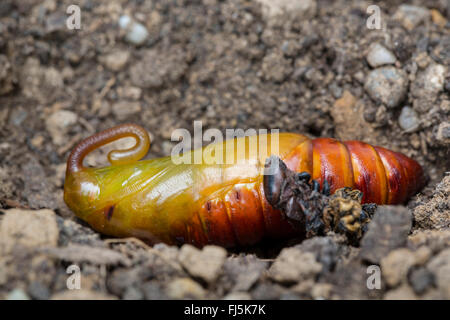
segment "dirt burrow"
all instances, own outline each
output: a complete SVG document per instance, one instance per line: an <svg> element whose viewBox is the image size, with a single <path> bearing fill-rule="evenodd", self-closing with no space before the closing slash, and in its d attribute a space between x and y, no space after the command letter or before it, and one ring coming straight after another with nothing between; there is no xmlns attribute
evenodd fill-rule
<svg viewBox="0 0 450 320"><path fill-rule="evenodd" d="M0 298L128 298L137 299L186 298L292 299L297 298L450 298L449 209L450 133L450 50L449 7L447 1L414 1L413 7L402 6L402 1L380 1L382 30L371 30L366 27L368 1L304 1L302 6L296 6L294 1L280 1L281 7L261 0L135 2L131 1L74 1L82 9L82 27L79 31L66 28L66 9L73 1L5 1L0 4L0 228ZM95 132L123 122L136 122L148 129L153 139L149 157L168 155L172 147L171 134L175 128L193 129L193 120L201 120L204 128L274 128L311 135L361 140L402 152L420 161L430 179L426 188L408 203L407 210L383 208L358 248L348 245L345 238L333 234L308 240L296 245L266 243L256 248L228 251L212 246L199 250L186 245L181 248L160 245L150 248L134 240L121 241L103 238L78 221L62 201L65 161L75 143ZM144 41L137 46L117 24L124 14L148 30ZM67 267L74 263L81 267L82 290L67 290ZM367 268L371 265L381 265L381 289L367 290ZM107 147L88 156L87 163L93 166L106 165ZM402 232L386 234L393 226ZM188 261L203 261L194 266Z"/></svg>

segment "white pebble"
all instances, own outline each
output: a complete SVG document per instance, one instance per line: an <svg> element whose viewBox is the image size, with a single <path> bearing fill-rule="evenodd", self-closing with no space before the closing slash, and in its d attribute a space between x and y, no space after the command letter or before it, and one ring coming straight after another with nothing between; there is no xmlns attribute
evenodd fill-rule
<svg viewBox="0 0 450 320"><path fill-rule="evenodd" d="M125 40L134 45L139 45L143 44L149 35L148 31L144 25L131 19L129 16L124 15L119 18L119 24L120 28L127 31L125 36Z"/></svg>
<svg viewBox="0 0 450 320"><path fill-rule="evenodd" d="M445 66L438 64L432 64L425 70L425 74L424 85L427 90L427 91L434 92L439 92L443 90L444 86L446 70Z"/></svg>
<svg viewBox="0 0 450 320"><path fill-rule="evenodd" d="M30 299L26 293L21 289L14 289L7 295L6 299L9 300L30 300Z"/></svg>
<svg viewBox="0 0 450 320"><path fill-rule="evenodd" d="M384 65L393 64L396 62L396 58L394 54L389 50L380 44L379 43L375 43L370 46L369 51L366 58L370 66L374 68Z"/></svg>

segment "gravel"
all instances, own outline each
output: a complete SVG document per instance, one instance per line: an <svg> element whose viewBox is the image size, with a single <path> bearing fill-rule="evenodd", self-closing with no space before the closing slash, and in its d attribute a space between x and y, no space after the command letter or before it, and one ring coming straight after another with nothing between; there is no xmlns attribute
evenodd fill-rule
<svg viewBox="0 0 450 320"><path fill-rule="evenodd" d="M122 15L119 20L119 24L120 28L126 32L125 39L129 43L137 46L141 45L145 42L149 35L148 31L145 26L140 23L135 21L127 15Z"/></svg>
<svg viewBox="0 0 450 320"><path fill-rule="evenodd" d="M393 64L397 61L395 56L392 52L382 45L378 43L373 43L369 48L368 53L366 57L367 61L371 67L376 68L385 65Z"/></svg>
<svg viewBox="0 0 450 320"><path fill-rule="evenodd" d="M364 87L367 92L374 101L383 103L385 105L389 108L396 108L404 99L407 91L408 83L408 79L406 73L403 71L394 67L383 67L371 71L368 75L365 82Z"/></svg>
<svg viewBox="0 0 450 320"><path fill-rule="evenodd" d="M398 121L401 128L406 132L413 132L417 130L419 128L420 124L419 118L416 111L410 107L406 106L402 108Z"/></svg>
<svg viewBox="0 0 450 320"><path fill-rule="evenodd" d="M113 71L119 71L123 69L126 65L128 62L130 58L130 51L126 50L120 50L113 52L100 57L99 61L103 64L109 69Z"/></svg>

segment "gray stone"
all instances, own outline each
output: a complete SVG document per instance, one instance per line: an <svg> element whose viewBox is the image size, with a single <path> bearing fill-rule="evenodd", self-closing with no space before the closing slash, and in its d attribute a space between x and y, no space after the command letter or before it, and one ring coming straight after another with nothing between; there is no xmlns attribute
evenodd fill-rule
<svg viewBox="0 0 450 320"><path fill-rule="evenodd" d="M410 107L406 106L402 108L398 121L401 128L406 132L412 132L416 131L419 127L420 123L419 122L419 118L416 111Z"/></svg>
<svg viewBox="0 0 450 320"><path fill-rule="evenodd" d="M378 265L382 258L386 256L391 250L402 247L406 244L407 238L412 226L412 216L410 212L407 208L399 206L379 206L372 220L369 225L368 229L361 242L361 250L360 254L363 259Z"/></svg>
<svg viewBox="0 0 450 320"><path fill-rule="evenodd" d="M428 9L423 7L416 6L404 4L399 6L393 17L396 20L400 21L403 26L408 30L412 30L425 20L430 17L430 13Z"/></svg>
<svg viewBox="0 0 450 320"><path fill-rule="evenodd" d="M436 134L436 140L440 143L445 145L449 145L450 143L450 122L448 121L446 121L439 124Z"/></svg>
<svg viewBox="0 0 450 320"><path fill-rule="evenodd" d="M144 298L147 300L162 300L167 299L167 296L163 289L162 289L160 284L156 281L150 281L145 283L142 287L143 295L144 293Z"/></svg>
<svg viewBox="0 0 450 320"><path fill-rule="evenodd" d="M132 268L116 268L116 270L110 274L107 280L107 286L109 291L115 295L119 296L123 296L128 288L134 285L136 286L154 275L154 273L151 267L144 265L140 265Z"/></svg>
<svg viewBox="0 0 450 320"><path fill-rule="evenodd" d="M432 273L425 268L422 267L414 270L410 273L409 277L409 281L416 294L422 294L429 288L433 286L434 282L434 277Z"/></svg>
<svg viewBox="0 0 450 320"><path fill-rule="evenodd" d="M67 24L66 26L67 17L64 13L60 12L56 12L51 14L45 19L45 29L46 33L50 33L59 32L63 33L68 31Z"/></svg>
<svg viewBox="0 0 450 320"><path fill-rule="evenodd" d="M394 67L381 67L370 72L366 79L364 87L367 92L373 100L380 102L391 108L398 106L404 99L407 91L408 81L407 74L403 71Z"/></svg>
<svg viewBox="0 0 450 320"><path fill-rule="evenodd" d="M336 264L343 254L348 253L348 248L339 244L331 237L327 236L328 237L315 237L304 241L300 244L295 247L305 252L310 252L315 254L317 261L323 265L323 269L322 272L329 272L333 270Z"/></svg>
<svg viewBox="0 0 450 320"><path fill-rule="evenodd" d="M354 259L347 259L343 263L339 263L334 271L326 276L327 283L330 283L335 289L333 293L340 299L352 300L357 299L380 299L383 292L383 290L373 290L367 288L369 277L367 265L361 263L359 259L352 258ZM381 280L381 289L384 287L384 282ZM311 291L312 289L314 284L311 284Z"/></svg>
<svg viewBox="0 0 450 320"><path fill-rule="evenodd" d="M396 62L396 58L394 54L392 52L382 45L378 43L373 43L369 48L366 58L368 62L371 67L375 68L379 67L383 65L393 64Z"/></svg>
<svg viewBox="0 0 450 320"><path fill-rule="evenodd" d="M46 285L39 281L33 281L28 287L28 292L31 297L31 298L39 300L47 300L50 296L50 291L48 287Z"/></svg>
<svg viewBox="0 0 450 320"><path fill-rule="evenodd" d="M416 110L421 113L425 113L432 109L436 104L436 100L438 99L439 93L444 90L445 75L447 71L446 67L442 65L433 63L428 66L424 71L420 72L413 83L411 84L410 91L411 96L414 98L413 107Z"/></svg>
<svg viewBox="0 0 450 320"><path fill-rule="evenodd" d="M252 295L253 299L258 300L271 300L280 299L280 297L284 292L285 290L279 285L268 282L267 282L259 284L253 291L252 289Z"/></svg>
<svg viewBox="0 0 450 320"><path fill-rule="evenodd" d="M450 248L447 248L431 259L426 268L431 271L434 275L436 284L442 295L442 298L446 299L450 299Z"/></svg>
<svg viewBox="0 0 450 320"><path fill-rule="evenodd" d="M241 257L231 257L226 260L224 267L225 280L227 283L231 283L230 288L231 291L248 291L258 280L266 269L267 263L258 259L252 255L253 256Z"/></svg>
<svg viewBox="0 0 450 320"><path fill-rule="evenodd" d="M133 286L127 288L123 296L123 299L126 300L142 300L144 297L144 295L141 290Z"/></svg>

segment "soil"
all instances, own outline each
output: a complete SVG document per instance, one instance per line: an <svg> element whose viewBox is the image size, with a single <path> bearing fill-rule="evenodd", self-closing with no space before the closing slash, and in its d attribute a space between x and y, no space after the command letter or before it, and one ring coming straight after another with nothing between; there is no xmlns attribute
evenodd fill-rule
<svg viewBox="0 0 450 320"><path fill-rule="evenodd" d="M267 9L267 1L172 0L168 1L1 0L0 9L0 299L155 299L212 298L247 299L450 299L450 30L450 3L444 0L415 0L407 3L421 9L414 13L402 9L402 1L376 1L381 10L381 30L366 27L368 1L320 0L305 1L297 8L294 1L281 1ZM76 143L95 132L126 122L138 123L149 130L153 143L147 158L169 155L174 143L169 140L174 129L185 128L193 132L193 121L202 121L203 128L277 129L307 134L312 137L325 136L363 141L401 152L417 160L423 167L429 179L427 186L403 208L381 207L360 244L350 245L346 238L332 233L299 243L264 243L254 248L240 248L228 251L214 246L200 250L186 245L180 248L161 244L151 247L135 239L113 239L97 234L74 216L62 200L66 158ZM128 15L147 29L149 35L141 45L131 44L117 22L122 15ZM372 43L379 43L396 56L393 66L373 67L367 60ZM66 25L66 8L75 3L81 8L81 29L69 30ZM74 263L81 271L81 290L68 290L66 269ZM381 266L381 288L371 290L366 285L369 265ZM111 146L90 154L86 163L92 166L106 165L106 155ZM408 114L413 122L408 129L398 123L402 114ZM389 72L397 77L389 85L381 78ZM189 261L205 261L199 268L192 267ZM277 7L287 4L288 13Z"/></svg>

